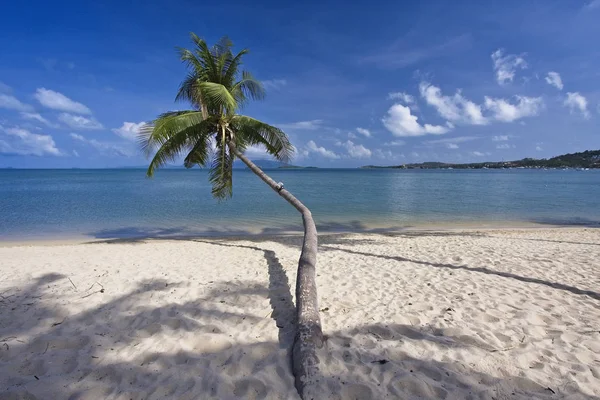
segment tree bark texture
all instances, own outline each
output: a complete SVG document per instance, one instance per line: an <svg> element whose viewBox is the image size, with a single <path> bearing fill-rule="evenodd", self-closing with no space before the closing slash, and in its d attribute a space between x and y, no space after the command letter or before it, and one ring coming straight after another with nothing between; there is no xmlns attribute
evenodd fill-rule
<svg viewBox="0 0 600 400"><path fill-rule="evenodd" d="M301 213L304 227L304 236L301 254L298 265L296 287L296 333L292 350L292 370L295 377L295 385L301 397L305 400L317 399L316 395L313 391L319 379L319 360L317 356L317 348L323 347L323 338L318 305L316 282L315 283L318 237L316 227L310 211L307 207L288 191L284 189L282 184L276 182L238 150L233 142L228 143L232 152L249 167L248 168Z"/></svg>

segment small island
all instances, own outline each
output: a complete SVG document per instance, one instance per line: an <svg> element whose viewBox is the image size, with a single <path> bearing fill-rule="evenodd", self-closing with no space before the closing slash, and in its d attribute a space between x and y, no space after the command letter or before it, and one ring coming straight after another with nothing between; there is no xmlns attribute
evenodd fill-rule
<svg viewBox="0 0 600 400"><path fill-rule="evenodd" d="M526 168L531 169L600 169L600 150L589 150L587 151L561 155L548 159L543 159L525 158L521 160L512 161L490 162L471 163L459 164L439 162L429 162L405 164L394 166L379 166L369 165L360 167L366 169L376 169L380 168L387 169L510 169L517 168L522 169Z"/></svg>

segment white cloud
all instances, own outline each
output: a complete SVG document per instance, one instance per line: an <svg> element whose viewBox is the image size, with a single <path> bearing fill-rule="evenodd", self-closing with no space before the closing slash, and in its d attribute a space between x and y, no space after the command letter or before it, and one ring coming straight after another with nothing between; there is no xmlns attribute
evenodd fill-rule
<svg viewBox="0 0 600 400"><path fill-rule="evenodd" d="M86 144L98 150L102 154L110 156L120 156L129 157L133 154L128 150L120 146L110 143L105 142L101 142L95 139L88 139L81 135L75 133L71 133L70 137L75 140Z"/></svg>
<svg viewBox="0 0 600 400"><path fill-rule="evenodd" d="M448 149L457 149L460 147L457 144L453 143L447 143L446 146Z"/></svg>
<svg viewBox="0 0 600 400"><path fill-rule="evenodd" d="M351 139L356 139L358 138L357 135L352 132L348 132L348 138Z"/></svg>
<svg viewBox="0 0 600 400"><path fill-rule="evenodd" d="M80 157L79 153L75 150L72 150L73 155L76 157Z"/></svg>
<svg viewBox="0 0 600 400"><path fill-rule="evenodd" d="M509 136L507 135L497 135L492 137L492 141L507 141L509 140Z"/></svg>
<svg viewBox="0 0 600 400"><path fill-rule="evenodd" d="M349 140L339 144L347 150L348 154L351 158L369 158L372 154L371 150L367 148L362 145L353 143L353 142Z"/></svg>
<svg viewBox="0 0 600 400"><path fill-rule="evenodd" d="M491 155L491 153L487 152L483 153L485 152L474 151L472 152L471 153L471 154L478 157L482 157L487 155Z"/></svg>
<svg viewBox="0 0 600 400"><path fill-rule="evenodd" d="M326 149L326 148L318 146L317 145L314 141L310 140L306 145L306 151L309 153L314 153L322 156L323 157L331 159L338 159L340 158L337 154L332 151Z"/></svg>
<svg viewBox="0 0 600 400"><path fill-rule="evenodd" d="M319 119L316 120L302 121L292 123L282 124L276 125L282 130L286 129L293 130L316 130L322 128L323 121Z"/></svg>
<svg viewBox="0 0 600 400"><path fill-rule="evenodd" d="M480 139L480 137L472 136L461 136L459 137L449 138L430 140L425 141L422 143L429 144L437 144L458 143L462 143Z"/></svg>
<svg viewBox="0 0 600 400"><path fill-rule="evenodd" d="M562 90L564 86L561 77L559 73L555 72L548 72L547 76L545 77L545 81L549 84L555 87L559 90Z"/></svg>
<svg viewBox="0 0 600 400"><path fill-rule="evenodd" d="M414 104L415 102L415 98L411 95L404 92L392 92L388 94L388 99L393 100L399 100L405 103L406 104Z"/></svg>
<svg viewBox="0 0 600 400"><path fill-rule="evenodd" d="M564 102L564 105L570 109L571 113L578 111L583 115L583 117L587 119L590 118L590 114L587 108L588 103L586 98L582 95L577 92L568 92L567 97Z"/></svg>
<svg viewBox="0 0 600 400"><path fill-rule="evenodd" d="M20 114L22 119L29 120L34 120L39 122L49 127L55 128L59 125L52 123L38 113L25 112L21 112Z"/></svg>
<svg viewBox="0 0 600 400"><path fill-rule="evenodd" d="M536 151L543 151L543 148L542 147L538 145L538 146L535 147Z"/></svg>
<svg viewBox="0 0 600 400"><path fill-rule="evenodd" d="M496 74L496 79L499 84L502 85L509 81L513 81L517 69L527 69L527 64L522 55L504 55L504 49L497 49L491 56Z"/></svg>
<svg viewBox="0 0 600 400"><path fill-rule="evenodd" d="M511 122L518 119L526 117L535 116L543 109L544 105L542 98L540 97L535 98L523 96L515 96L517 100L517 104L512 104L504 99L495 99L485 96L484 106L493 113L493 118L499 121L506 122Z"/></svg>
<svg viewBox="0 0 600 400"><path fill-rule="evenodd" d="M488 123L487 119L483 116L482 111L480 106L462 96L461 92L457 91L452 97L442 95L441 89L426 82L422 82L419 86L420 93L427 103L435 108L441 116L450 121L458 123L474 125L484 125Z"/></svg>
<svg viewBox="0 0 600 400"><path fill-rule="evenodd" d="M385 127L396 136L400 137L409 136L420 136L428 134L443 134L449 131L450 127L439 126L427 124L421 125L418 122L418 117L411 114L411 111L409 107L398 104L394 104L388 111L386 116L381 119Z"/></svg>
<svg viewBox="0 0 600 400"><path fill-rule="evenodd" d="M270 89L277 90L287 85L287 81L284 79L272 79L270 80L266 80L262 81L262 84L265 89Z"/></svg>
<svg viewBox="0 0 600 400"><path fill-rule="evenodd" d="M61 151L57 148L52 136L36 134L32 133L25 129L17 128L4 128L0 127L0 130L4 132L5 136L4 140L0 139L0 153L26 155L31 155L40 156L47 155L60 156L62 155Z"/></svg>
<svg viewBox="0 0 600 400"><path fill-rule="evenodd" d="M382 159L391 159L393 158L393 154L392 152L388 150L384 151L380 149L375 149L374 153L375 157Z"/></svg>
<svg viewBox="0 0 600 400"><path fill-rule="evenodd" d="M58 117L59 120L64 123L68 126L74 129L103 129L103 125L93 117L87 118L82 116L65 113L61 113Z"/></svg>
<svg viewBox="0 0 600 400"><path fill-rule="evenodd" d="M0 94L0 108L3 108L12 110L23 111L23 112L27 111L31 111L34 109L29 105L25 104L21 102L15 97L11 95L7 94Z"/></svg>
<svg viewBox="0 0 600 400"><path fill-rule="evenodd" d="M272 157L268 154L263 146L255 145L256 146L251 146L247 148L244 150L244 154L248 157L252 159L271 159Z"/></svg>
<svg viewBox="0 0 600 400"><path fill-rule="evenodd" d="M356 130L358 133L366 137L372 137L372 135L371 133L368 129L357 127Z"/></svg>
<svg viewBox="0 0 600 400"><path fill-rule="evenodd" d="M394 141L384 143L387 146L402 146L406 144L406 142L402 140L392 140Z"/></svg>
<svg viewBox="0 0 600 400"><path fill-rule="evenodd" d="M55 110L70 112L80 114L91 114L91 110L83 104L70 99L61 93L43 88L38 88L34 96L42 106Z"/></svg>
<svg viewBox="0 0 600 400"><path fill-rule="evenodd" d="M496 145L496 149L508 149L512 147L508 144L498 144L500 145Z"/></svg>
<svg viewBox="0 0 600 400"><path fill-rule="evenodd" d="M116 128L112 129L114 133L123 138L129 140L134 141L138 138L138 134L140 130L145 124L145 122L133 123L135 122L124 122L120 128Z"/></svg>
<svg viewBox="0 0 600 400"><path fill-rule="evenodd" d="M591 1L585 5L584 4L584 9L591 10L600 8L600 0L593 0Z"/></svg>

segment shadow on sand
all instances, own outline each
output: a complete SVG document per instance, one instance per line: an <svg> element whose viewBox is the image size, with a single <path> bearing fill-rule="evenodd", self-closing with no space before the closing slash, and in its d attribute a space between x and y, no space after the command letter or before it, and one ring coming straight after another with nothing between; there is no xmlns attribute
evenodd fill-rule
<svg viewBox="0 0 600 400"><path fill-rule="evenodd" d="M47 274L26 285L5 288L0 295L0 363L8 366L11 373L0 377L0 399L120 399L273 398L274 393L280 393L283 399L295 397L289 361L275 349L289 348L293 332L294 307L286 274L273 251L253 246L240 246L263 252L269 273L269 285L215 282L206 296L192 301L170 303L160 307L149 306L143 299L156 295L169 296L169 291L187 283L156 279L139 283L124 293L75 315L68 314L60 301L48 294L55 285L68 285L65 275ZM593 399L574 388L547 388L527 378L515 376L498 377L479 372L456 360L443 362L412 357L402 352L382 352L378 346L365 346L354 339L359 336L399 345L406 340L427 341L441 347L474 346L474 342L460 337L437 336L419 327L385 324L370 324L327 333L327 359L342 366L323 378L339 399L357 399L379 398L383 392L387 398L443 398L456 389L474 399L485 398L560 398L565 397ZM193 348L182 346L164 351L145 346L144 339L162 332L172 336L191 331L205 341L228 332L220 332L214 321L260 324L265 319L242 312L226 312L217 309L218 304L240 296L250 301L256 297L269 297L273 322L279 329L279 343L249 340L224 346ZM406 260L443 268L462 268L483 273L495 272L463 266L436 265L412 260ZM534 281L538 283L580 294L591 294L574 288ZM206 241L215 246L239 246L234 244ZM501 276L531 282L525 278L506 274ZM485 350L485 342L475 347ZM355 252L377 258L382 256ZM122 349L117 358L115 348Z"/></svg>

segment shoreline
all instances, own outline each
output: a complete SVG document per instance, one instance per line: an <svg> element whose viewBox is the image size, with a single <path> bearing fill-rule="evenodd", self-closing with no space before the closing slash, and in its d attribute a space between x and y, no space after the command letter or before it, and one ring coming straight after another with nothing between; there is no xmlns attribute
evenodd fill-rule
<svg viewBox="0 0 600 400"><path fill-rule="evenodd" d="M302 230L286 230L275 233L249 232L243 234L235 233L229 234L221 233L174 235L142 235L138 236L120 235L105 237L97 237L82 235L66 235L62 237L52 236L23 237L15 239L6 239L0 238L0 247L42 246L82 244L121 243L151 241L175 241L201 239L210 240L242 240L246 239L259 240L266 240L279 237L294 237L303 235ZM317 225L319 237L341 235L379 234L388 235L407 233L415 233L425 235L432 232L454 232L527 231L565 229L600 229L600 225L590 224L552 224L515 221L506 223L491 222L487 223L435 223L415 225L403 227L386 227L379 225L372 225L365 229L347 230L320 230Z"/></svg>

